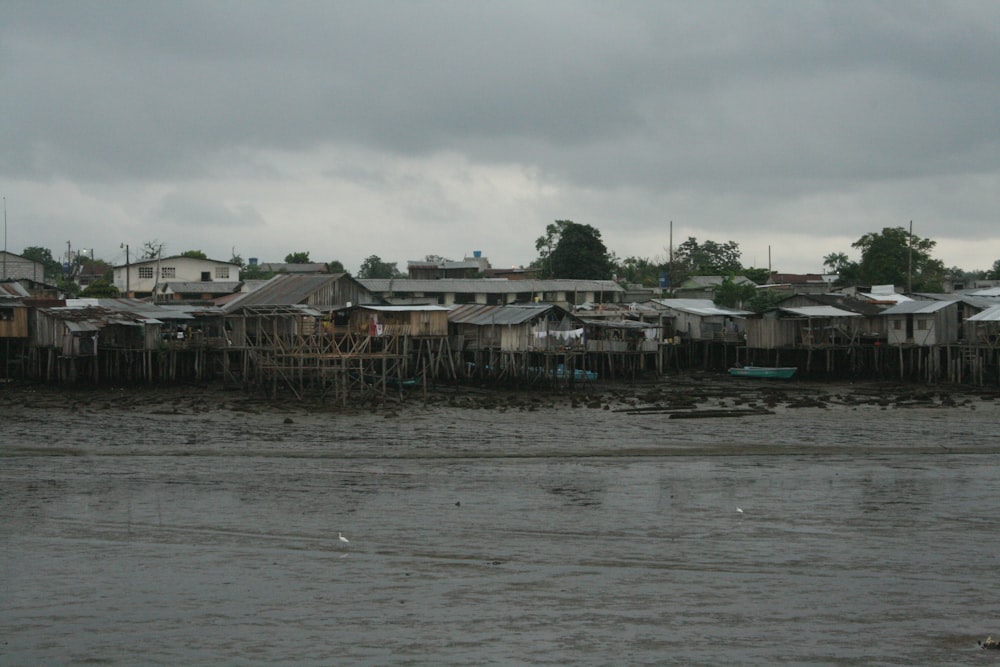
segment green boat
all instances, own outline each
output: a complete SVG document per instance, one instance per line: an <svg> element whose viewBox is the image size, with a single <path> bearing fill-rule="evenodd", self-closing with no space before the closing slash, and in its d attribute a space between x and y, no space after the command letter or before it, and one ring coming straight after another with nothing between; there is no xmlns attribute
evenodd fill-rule
<svg viewBox="0 0 1000 667"><path fill-rule="evenodd" d="M745 366L729 368L729 373L734 376L741 377L760 378L783 379L790 379L795 373L798 367L768 367Z"/></svg>

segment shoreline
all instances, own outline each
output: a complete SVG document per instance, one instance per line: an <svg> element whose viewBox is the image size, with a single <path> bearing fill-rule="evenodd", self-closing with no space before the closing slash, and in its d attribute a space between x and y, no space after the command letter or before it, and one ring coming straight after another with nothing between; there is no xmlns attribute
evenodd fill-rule
<svg viewBox="0 0 1000 667"><path fill-rule="evenodd" d="M855 407L865 405L887 408L949 408L973 405L978 402L1000 400L1000 390L969 385L932 385L871 380L834 382L820 381L742 379L697 371L647 380L580 384L575 387L538 385L524 387L442 384L428 389L410 388L399 394L365 394L346 404L316 396L297 397L288 393L272 397L216 383L120 386L62 386L33 383L8 383L0 387L0 409L11 407L82 409L151 409L156 414L200 413L216 410L264 412L310 411L336 414L369 413L383 414L438 407L506 411L531 411L562 408L587 408L639 414L644 412L677 413L716 410L724 418L719 408L732 411L771 410L775 409Z"/></svg>

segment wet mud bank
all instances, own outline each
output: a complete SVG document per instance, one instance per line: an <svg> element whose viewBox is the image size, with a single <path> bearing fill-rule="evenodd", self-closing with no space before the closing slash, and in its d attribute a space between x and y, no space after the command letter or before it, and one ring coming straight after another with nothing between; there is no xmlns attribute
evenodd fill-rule
<svg viewBox="0 0 1000 667"><path fill-rule="evenodd" d="M706 374L688 374L637 384L588 384L574 389L533 387L525 390L448 386L344 407L315 398L268 398L212 385L68 390L41 386L8 386L0 392L0 412L7 424L0 456L40 453L51 455L109 454L316 457L432 458L437 457L560 457L839 453L850 451L924 452L991 451L998 447L991 425L1000 414L1000 393L973 388L933 388L882 383L822 383L745 380ZM892 437L872 435L889 428Z"/></svg>

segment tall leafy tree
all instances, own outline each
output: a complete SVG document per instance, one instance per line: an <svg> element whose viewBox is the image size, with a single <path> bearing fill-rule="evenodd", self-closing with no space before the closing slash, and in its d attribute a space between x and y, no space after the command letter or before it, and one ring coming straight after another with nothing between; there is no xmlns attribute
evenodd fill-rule
<svg viewBox="0 0 1000 667"><path fill-rule="evenodd" d="M993 280L1000 280L1000 258L993 263L992 267L986 274L986 279Z"/></svg>
<svg viewBox="0 0 1000 667"><path fill-rule="evenodd" d="M62 277L63 270L62 265L58 260L54 258L50 249L36 246L25 247L21 254L25 258L42 264L44 268L44 273L46 280L54 283Z"/></svg>
<svg viewBox="0 0 1000 667"><path fill-rule="evenodd" d="M199 250L188 250L181 253L181 256L186 257L198 259L208 259L207 255L203 251Z"/></svg>
<svg viewBox="0 0 1000 667"><path fill-rule="evenodd" d="M665 263L655 259L635 257L628 257L617 263L616 272L620 281L631 284L637 284L649 287L658 287L661 273L665 270Z"/></svg>
<svg viewBox="0 0 1000 667"><path fill-rule="evenodd" d="M611 279L615 262L602 240L600 231L590 225L576 223L563 219L547 226L546 235L536 240L536 248L541 253L538 262L544 277L551 278L582 279Z"/></svg>
<svg viewBox="0 0 1000 667"><path fill-rule="evenodd" d="M755 283L759 285L766 283L770 277L771 271L764 267L755 268L753 267L749 267L742 269L741 274Z"/></svg>
<svg viewBox="0 0 1000 667"><path fill-rule="evenodd" d="M535 246L539 254L538 258L531 263L531 267L539 270L539 275L543 278L552 278L551 256L566 226L573 223L567 220L558 220L553 223L548 224L544 235L536 239Z"/></svg>
<svg viewBox="0 0 1000 667"><path fill-rule="evenodd" d="M737 243L732 241L721 243L710 240L700 244L695 237L690 237L680 244L674 254L674 262L685 267L690 275L718 275L737 274L742 271L741 259L741 252Z"/></svg>
<svg viewBox="0 0 1000 667"><path fill-rule="evenodd" d="M829 254L824 257L823 266L828 268L833 273L840 273L855 263L851 261L846 253L840 252L835 252Z"/></svg>
<svg viewBox="0 0 1000 667"><path fill-rule="evenodd" d="M913 235L902 227L886 227L879 233L867 233L851 246L860 250L861 258L858 264L858 280L869 285L888 284L905 286L912 281L913 291L942 291L946 270L942 262L931 257L931 252L937 242Z"/></svg>
<svg viewBox="0 0 1000 667"><path fill-rule="evenodd" d="M308 250L303 252L294 252L285 256L285 263L290 264L306 264L310 263L309 254Z"/></svg>
<svg viewBox="0 0 1000 667"><path fill-rule="evenodd" d="M372 278L392 278L400 276L396 263L383 262L379 256L372 255L364 260L359 270L358 277L363 279Z"/></svg>

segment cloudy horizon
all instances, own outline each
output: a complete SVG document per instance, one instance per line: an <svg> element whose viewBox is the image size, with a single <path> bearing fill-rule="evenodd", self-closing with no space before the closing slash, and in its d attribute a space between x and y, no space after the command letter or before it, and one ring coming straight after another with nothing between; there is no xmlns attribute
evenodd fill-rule
<svg viewBox="0 0 1000 667"><path fill-rule="evenodd" d="M340 261L353 273L370 254L399 265L432 254L460 260L478 250L497 267L526 265L536 258L535 241L554 220L567 219L598 228L607 247L619 257L666 258L671 235L675 246L689 237L739 244L744 265L795 273L820 272L824 256L840 251L857 260L851 244L867 233L912 225L915 235L936 241L933 257L966 270L988 270L1000 256L1000 131L1000 4L986 1L899 2L502 2L276 2L221 0L210 2L7 2L0 30L0 191L7 204L6 247L12 252L39 245L59 256L69 244L115 264L150 240L163 243L168 254L199 249L215 260L237 255L270 263L304 250L314 262Z"/></svg>

